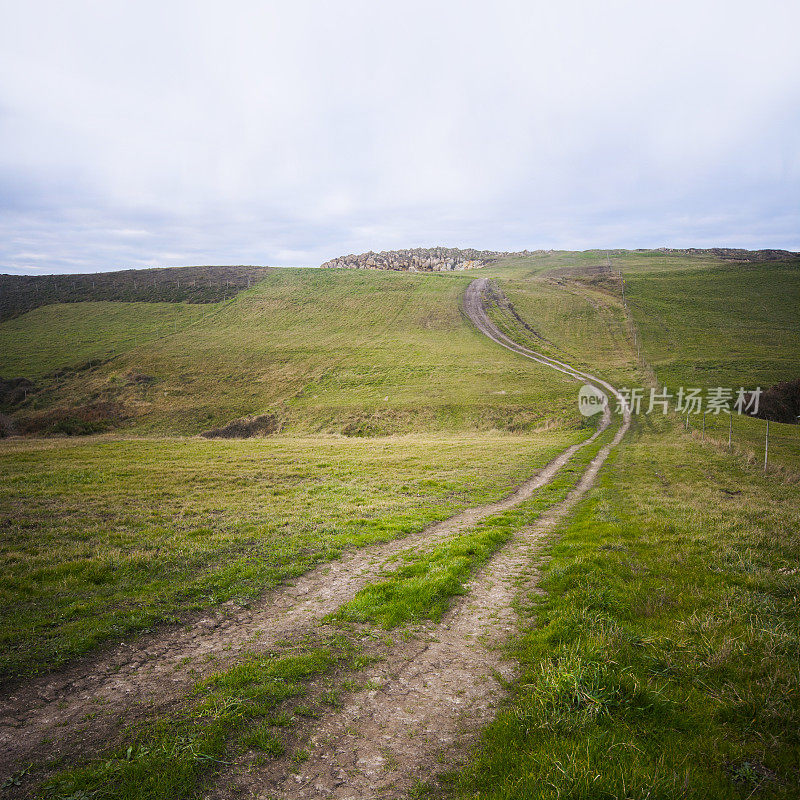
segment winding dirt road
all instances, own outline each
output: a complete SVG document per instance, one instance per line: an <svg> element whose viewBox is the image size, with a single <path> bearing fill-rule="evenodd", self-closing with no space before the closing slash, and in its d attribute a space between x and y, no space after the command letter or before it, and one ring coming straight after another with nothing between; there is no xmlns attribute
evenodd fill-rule
<svg viewBox="0 0 800 800"><path fill-rule="evenodd" d="M514 600L524 592L535 591L535 561L542 542L590 488L612 449L617 446L630 426L630 412L623 397L606 381L521 346L502 333L486 314L485 298L488 282L483 279L472 282L464 295L464 311L480 331L504 347L579 380L596 384L616 397L623 411L623 420L613 439L598 452L565 500L551 507L534 525L518 533L470 583L467 595L451 609L439 625L431 625L392 649L385 660L365 674L372 689L354 694L343 710L332 712L315 724L305 743L308 757L299 770L285 764L244 771L231 770L225 775L224 786L236 786L235 792L221 790L219 783L207 796L209 800L238 796L307 800L324 797L358 800L406 797L415 786L460 763L482 728L491 720L504 693L501 683L514 678L515 668L499 646L515 631ZM611 417L607 407L595 439L609 425Z"/></svg>
<svg viewBox="0 0 800 800"><path fill-rule="evenodd" d="M430 624L393 648L385 659L364 674L377 688L355 694L345 709L331 711L308 731L309 758L297 772L285 760L223 782L253 796L296 798L327 797L367 798L403 796L419 779L427 779L446 767L445 753L462 753L494 713L494 706L503 693L495 675L513 678L514 670L496 645L506 639L515 626L514 598L535 585L533 562L541 541L591 486L602 464L630 426L630 414L616 390L607 382L517 344L498 329L487 316L484 304L487 280L473 281L464 296L464 311L480 331L500 345L579 380L591 382L618 398L624 407L623 420L613 440L598 453L566 500L550 508L533 527L520 532L473 580L467 593L438 625ZM288 584L272 590L251 608L225 607L188 626L167 628L82 661L63 671L26 683L0 698L0 770L7 774L33 761L101 753L117 737L123 725L142 716L158 716L187 693L198 679L235 661L242 650L267 649L278 640L314 630L324 616L338 608L387 568L387 561L405 549L431 544L469 529L479 521L528 500L562 470L576 452L599 436L612 422L607 408L598 431L589 439L568 448L505 499L469 510L403 539L346 552L339 560L321 565ZM209 797L227 797L219 781L209 789Z"/></svg>
<svg viewBox="0 0 800 800"><path fill-rule="evenodd" d="M349 600L380 573L392 567L386 564L401 551L457 535L489 516L509 509L529 499L556 476L578 450L590 443L610 422L607 412L599 429L589 440L570 446L502 501L473 508L404 538L345 552L340 559L320 565L292 582L269 591L249 609L232 606L210 613L188 626L168 627L83 660L57 673L42 676L0 696L0 771L9 773L41 758L84 756L108 746L126 724L142 716L154 716L186 694L197 680L234 662L243 649L268 648L279 640L305 632ZM468 311L484 333L479 297L472 292Z"/></svg>

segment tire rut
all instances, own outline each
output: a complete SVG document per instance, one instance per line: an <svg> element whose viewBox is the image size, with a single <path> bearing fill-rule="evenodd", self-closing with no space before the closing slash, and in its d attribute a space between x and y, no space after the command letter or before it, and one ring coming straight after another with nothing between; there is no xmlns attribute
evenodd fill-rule
<svg viewBox="0 0 800 800"><path fill-rule="evenodd" d="M384 661L364 673L363 678L380 687L355 694L343 709L326 715L315 727L306 747L309 757L296 772L284 766L265 775L257 772L237 784L236 794L266 799L307 800L326 797L353 800L405 797L416 785L460 764L482 728L491 721L504 694L503 684L516 676L515 664L501 647L517 629L514 601L521 592L534 590L538 575L533 564L542 542L590 488L612 448L618 444L627 428L623 423L611 442L598 452L566 499L547 510L536 524L519 532L468 585L468 593L438 624L427 627L424 637L417 636L395 647ZM208 797L218 800L228 795L217 787Z"/></svg>
<svg viewBox="0 0 800 800"><path fill-rule="evenodd" d="M110 746L125 725L142 717L152 718L180 700L199 679L234 662L243 649L267 649L278 640L309 630L326 615L348 601L373 578L387 568L386 561L406 549L453 536L491 515L507 510L528 499L551 480L578 450L594 440L611 423L608 409L595 435L566 449L504 500L470 509L409 536L378 545L347 551L337 560L322 564L289 583L271 590L249 609L229 604L188 625L170 627L117 646L99 656L84 658L62 671L26 682L0 697L0 768L8 773L31 762L73 756L85 758ZM519 564L529 561L532 541L539 536L540 523L499 553L474 582L470 596L460 603L438 630L439 640L408 661L406 683L398 682L397 693L422 710L419 725L431 718L434 729L451 731L424 752L440 749L457 730L455 710L468 710L465 726L472 731L471 719L482 725L498 692L486 671L510 669L477 640L484 635L492 641L513 626L512 585L519 576ZM520 346L501 333L486 316L482 298L487 282L483 279L472 283L465 294L464 310L481 331L502 345L580 380L590 380L617 394L609 384ZM405 773L417 774L400 748L397 757ZM419 689L426 673L437 688L432 695ZM630 423L627 412L622 427L607 451L617 443ZM438 717L424 716L426 707L438 709ZM454 662L472 655L460 665L456 680ZM480 675L482 688L469 688ZM437 706L434 698L440 694L447 701ZM455 697L446 686L458 686ZM379 702L395 702L391 694ZM419 750L405 748L413 757ZM326 724L337 726L333 716Z"/></svg>
<svg viewBox="0 0 800 800"><path fill-rule="evenodd" d="M327 797L352 800L405 797L415 786L458 764L483 727L495 716L497 705L504 695L503 682L515 678L515 666L501 646L516 629L515 599L523 590L534 590L537 576L533 564L544 538L553 531L592 485L612 449L618 445L630 426L630 412L623 397L609 383L518 345L499 331L486 314L482 296L488 281L473 281L465 295L465 312L482 332L505 347L579 379L590 381L612 392L623 409L622 422L611 442L600 449L566 499L548 509L536 524L519 532L468 584L468 593L447 613L439 625L427 627L425 639L418 636L393 648L383 663L365 672L364 678L380 687L354 695L346 708L323 717L308 740L309 756L299 769L277 768L254 773L237 785L236 793L267 799L305 800ZM227 796L218 784L207 797L218 800ZM606 407L600 431L610 425L610 413Z"/></svg>
<svg viewBox="0 0 800 800"><path fill-rule="evenodd" d="M340 558L317 566L301 576L266 593L252 606L243 608L231 603L187 625L170 627L117 646L99 656L82 659L64 670L26 682L0 697L0 770L10 772L33 761L76 755L86 756L108 746L124 726L142 717L150 717L180 700L198 680L234 662L244 649L266 649L280 640L303 632L349 601L371 580L392 566L386 562L406 549L448 538L475 525L480 520L518 505L548 483L580 448L592 441L588 439L567 448L503 500L466 510L407 537L344 552Z"/></svg>

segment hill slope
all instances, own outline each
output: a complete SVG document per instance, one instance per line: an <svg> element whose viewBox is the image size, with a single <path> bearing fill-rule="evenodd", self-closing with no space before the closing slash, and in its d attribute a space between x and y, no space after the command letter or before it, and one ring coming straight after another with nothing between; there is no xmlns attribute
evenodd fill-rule
<svg viewBox="0 0 800 800"><path fill-rule="evenodd" d="M126 425L137 431L193 434L247 415L273 413L293 430L369 435L417 430L499 429L524 431L560 419L573 426L579 422L568 381L492 348L461 315L458 304L469 278L384 272L276 269L257 285L223 305L209 307L207 314L185 313L175 332L156 318L149 329L159 335L123 349L109 361L87 370L43 380L25 403L9 409L17 416L36 416L53 409L81 408L93 403L115 403L123 408ZM46 309L0 324L0 339L10 343L0 363L0 376L9 377L40 375L43 370L76 365L75 342L62 338L62 349L44 348L26 364L10 342L42 336ZM123 342L143 310L131 307L97 329L95 347L112 339ZM68 329L78 330L92 307L84 304L54 311ZM147 381L130 381L129 375L146 375Z"/></svg>

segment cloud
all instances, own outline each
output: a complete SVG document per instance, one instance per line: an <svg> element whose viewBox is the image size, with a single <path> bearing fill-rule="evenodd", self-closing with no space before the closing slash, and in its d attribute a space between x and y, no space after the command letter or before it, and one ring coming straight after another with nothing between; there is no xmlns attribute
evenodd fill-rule
<svg viewBox="0 0 800 800"><path fill-rule="evenodd" d="M223 4L195 1L119 3L3 1L4 24L0 39L0 269L39 268L46 259L54 271L96 270L159 263L285 263L311 266L343 252L441 243L495 248L736 244L800 249L800 163L800 56L794 40L800 12L796 2L767 0L757 6L738 0L565 2L427 3L312 2Z"/></svg>

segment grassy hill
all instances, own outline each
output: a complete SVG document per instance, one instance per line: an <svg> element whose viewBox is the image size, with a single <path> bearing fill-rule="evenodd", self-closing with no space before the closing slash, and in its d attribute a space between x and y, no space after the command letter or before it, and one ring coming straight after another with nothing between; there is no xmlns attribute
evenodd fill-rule
<svg viewBox="0 0 800 800"><path fill-rule="evenodd" d="M662 382L669 385L686 382L700 387L769 385L800 376L800 261L783 264L754 264L718 267L713 270L680 270L667 275L633 275L627 279L628 300L637 328L641 331L645 356Z"/></svg>
<svg viewBox="0 0 800 800"><path fill-rule="evenodd" d="M472 504L502 496L563 447L589 434L577 412L575 382L497 347L473 329L460 312L459 301L470 277L377 272L277 269L230 301L209 306L97 302L45 306L0 324L0 375L32 375L36 389L13 409L17 419L39 416L51 432L92 430L97 418L71 428L62 414L108 410L117 426L116 437L10 440L0 448L0 520L6 533L0 554L7 581L0 602L8 624L0 632L6 651L0 670L6 677L54 665L122 634L233 598L242 600L347 548L400 536ZM273 411L284 422L281 434L258 440L211 441L163 436L196 433L242 416ZM86 366L86 358L106 359Z"/></svg>
<svg viewBox="0 0 800 800"><path fill-rule="evenodd" d="M507 272L496 271L496 281L524 323L505 312L496 316L515 338L545 352L599 372L625 387L665 385L674 393L678 387L753 389L800 378L800 257L734 263L707 253L611 252L611 270L606 269L606 252L577 253L571 261L561 254L514 262ZM753 463L763 463L766 422L736 415L733 428L733 448ZM800 470L800 428L773 422L770 428L771 462L795 471ZM702 417L690 417L690 425L700 438L727 448L729 418L724 415L706 415L704 433ZM621 286L616 270L623 270L629 311L623 309ZM641 360L637 360L634 333L641 346Z"/></svg>
<svg viewBox="0 0 800 800"><path fill-rule="evenodd" d="M95 300L44 306L0 323L0 376L32 379L29 396L8 401L16 419L40 419L42 432L69 429L69 414L112 414L113 435L12 439L0 443L1 679L16 679L56 667L122 636L231 600L242 603L344 550L400 537L468 506L501 497L565 446L589 435L575 408L576 384L495 345L474 331L458 310L461 293L475 274L494 278L498 291L493 317L517 339L630 387L666 380L701 386L772 381L796 375L798 261L730 262L725 254L611 251L612 266L628 276L629 315L621 303L619 280L602 269L606 251L540 253L507 259L470 275L426 275L385 272L274 270L237 295L206 305ZM428 792L431 797L742 797L794 797L798 744L798 486L800 427L774 425L772 447L784 471L762 475L753 457L765 422L737 419L738 451L729 455L711 419L704 440L673 417L640 416L590 492L554 535L543 571L546 593L520 599L520 632L511 643L522 676L463 771ZM115 758L102 752L82 781L52 796L176 797L168 779L155 794L147 781L114 784L109 765L144 769L124 745ZM274 414L280 433L260 439L204 440L193 434L253 414ZM425 566L426 553L410 554L392 589L402 599L426 576L442 581L451 565L445 547ZM436 601L444 609L475 568L475 529L453 537L452 551L461 571ZM145 721L166 743L155 777L173 774L185 731L166 717ZM531 519L523 512L505 517L506 537ZM220 732L215 759L238 753ZM563 492L580 470L572 463L553 492ZM636 360L632 325L643 343L643 359ZM381 574L368 598L389 591ZM531 502L543 510L553 497L545 491Z"/></svg>
<svg viewBox="0 0 800 800"><path fill-rule="evenodd" d="M273 412L292 430L369 435L417 430L532 429L555 420L578 424L573 402L566 398L569 381L497 348L477 333L459 312L459 299L470 278L378 272L285 269L271 271L260 283L225 304L203 307L120 304L108 315L108 306L87 304L45 307L0 325L0 376L41 376L44 371L70 367L90 354L114 357L91 369L39 381L40 389L13 412L25 418L56 408L79 408L102 402L123 407L127 427L138 432L193 434L243 416ZM65 335L54 338L52 325L57 321ZM130 382L130 374L147 376L147 381Z"/></svg>
<svg viewBox="0 0 800 800"><path fill-rule="evenodd" d="M217 308L216 304L210 306L182 303L138 303L102 301L48 304L0 324L0 349L2 353L2 377L9 378L19 376L40 380L53 373L83 365L91 361L104 361L152 340L174 334Z"/></svg>

